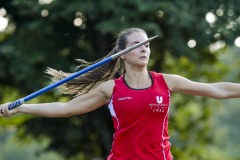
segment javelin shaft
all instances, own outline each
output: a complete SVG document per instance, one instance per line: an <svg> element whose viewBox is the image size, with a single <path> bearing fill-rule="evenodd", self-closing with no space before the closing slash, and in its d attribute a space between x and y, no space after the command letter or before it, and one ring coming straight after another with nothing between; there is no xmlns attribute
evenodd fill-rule
<svg viewBox="0 0 240 160"><path fill-rule="evenodd" d="M102 65L119 57L122 55L127 53L132 50L137 48L146 43L156 38L158 36L155 36L136 44L117 53L98 62L79 71L74 73L71 75L61 80L43 88L25 97L20 99L13 102L8 105L8 109L11 110L23 104L23 103L28 101L46 92L63 84L81 75Z"/></svg>

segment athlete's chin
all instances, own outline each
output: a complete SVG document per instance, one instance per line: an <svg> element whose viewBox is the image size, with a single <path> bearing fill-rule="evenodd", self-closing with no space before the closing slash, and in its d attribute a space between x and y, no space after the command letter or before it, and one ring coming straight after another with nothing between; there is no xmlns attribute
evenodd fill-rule
<svg viewBox="0 0 240 160"><path fill-rule="evenodd" d="M142 67L146 67L148 63L146 62L147 63L140 62L142 63L136 63L136 66Z"/></svg>
<svg viewBox="0 0 240 160"><path fill-rule="evenodd" d="M141 61L137 63L138 65L147 66L148 62L148 60L144 60L146 61Z"/></svg>

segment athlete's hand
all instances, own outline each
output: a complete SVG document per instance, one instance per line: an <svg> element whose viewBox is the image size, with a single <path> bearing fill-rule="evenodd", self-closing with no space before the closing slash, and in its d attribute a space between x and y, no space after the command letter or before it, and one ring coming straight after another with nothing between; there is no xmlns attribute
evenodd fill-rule
<svg viewBox="0 0 240 160"><path fill-rule="evenodd" d="M8 108L8 104L10 103L5 103L7 104L1 104L0 107L0 117L8 117L13 115L17 113L18 111L16 108L12 110L9 111Z"/></svg>

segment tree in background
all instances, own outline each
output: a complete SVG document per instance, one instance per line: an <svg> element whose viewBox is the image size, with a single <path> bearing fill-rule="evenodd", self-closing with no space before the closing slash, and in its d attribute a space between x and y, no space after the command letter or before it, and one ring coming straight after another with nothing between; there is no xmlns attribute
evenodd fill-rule
<svg viewBox="0 0 240 160"><path fill-rule="evenodd" d="M183 75L192 80L209 82L223 80L228 70L218 59L222 52L232 45L239 35L240 15L238 7L240 2L232 0L218 0L204 3L196 0L185 1L181 0L171 1L164 0L160 1L154 0L146 1L142 0L130 1L123 0L115 1L94 0L82 1L57 1L49 0L29 1L10 0L12 1L1 1L2 11L6 11L5 17L9 19L8 27L0 35L0 70L0 78L1 90L6 90L0 93L1 103L16 100L7 98L13 93L6 89L10 86L18 90L20 97L29 94L47 85L48 80L43 73L47 66L61 70L72 72L76 65L73 60L79 58L93 61L103 56L111 50L115 35L124 28L133 27L142 27L150 36L158 34L160 38L151 42L152 58L149 66L151 70ZM83 154L86 160L95 157L106 157L111 146L113 129L110 115L105 106L95 111L84 115L61 119L54 119L30 116L19 116L14 120L13 125L17 123L19 137L25 137L29 136L34 138L49 137L50 141L47 149L55 150L67 157L72 157ZM174 95L170 120L170 128L173 145L173 155L178 159L202 159L206 156L218 159L217 155L208 152L211 145L215 143L215 130L210 122L212 116L218 102L199 97L181 96L183 95ZM56 90L31 101L35 102L66 101L71 97L61 95Z"/></svg>

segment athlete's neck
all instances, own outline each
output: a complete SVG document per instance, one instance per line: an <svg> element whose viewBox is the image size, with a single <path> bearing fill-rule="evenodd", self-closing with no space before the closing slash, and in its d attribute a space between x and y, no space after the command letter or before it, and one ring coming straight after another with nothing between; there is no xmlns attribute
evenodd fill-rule
<svg viewBox="0 0 240 160"><path fill-rule="evenodd" d="M136 89L140 89L147 88L151 87L152 83L151 77L150 77L148 72L147 70L139 71L134 71L130 70L132 71L126 71L124 78L124 79L129 87Z"/></svg>

